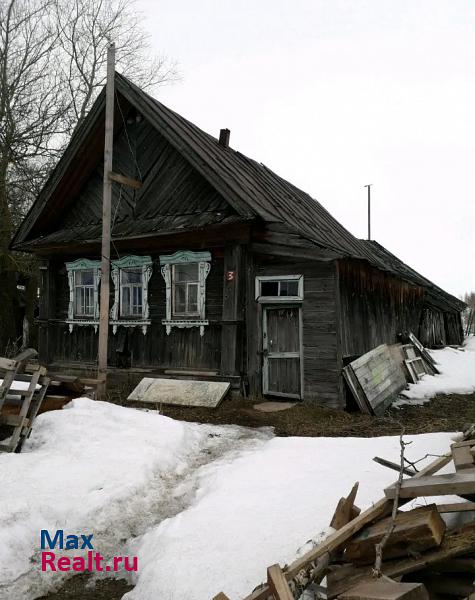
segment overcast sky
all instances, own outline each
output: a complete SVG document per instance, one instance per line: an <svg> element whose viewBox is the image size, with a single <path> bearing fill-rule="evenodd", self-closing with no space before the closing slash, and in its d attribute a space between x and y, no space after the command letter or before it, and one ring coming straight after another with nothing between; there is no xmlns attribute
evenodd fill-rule
<svg viewBox="0 0 475 600"><path fill-rule="evenodd" d="M433 281L457 296L475 288L474 248L475 244L475 2L458 0L139 0L155 49L177 59L184 80L177 85L162 88L155 94L161 101L216 137L221 127L231 128L231 146L262 162L316 198L357 237L367 236L366 184L372 183L373 214L372 229L373 237Z"/></svg>

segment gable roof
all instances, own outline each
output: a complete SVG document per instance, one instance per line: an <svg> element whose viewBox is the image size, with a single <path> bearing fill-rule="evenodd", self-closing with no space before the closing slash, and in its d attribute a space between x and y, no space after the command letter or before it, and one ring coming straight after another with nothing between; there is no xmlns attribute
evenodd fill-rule
<svg viewBox="0 0 475 600"><path fill-rule="evenodd" d="M220 223L236 222L240 220L260 220L266 223L281 223L291 231L317 246L332 250L336 256L364 259L376 267L429 290L431 297L454 310L462 310L464 304L413 270L379 244L358 239L347 230L316 200L260 163L231 148L220 145L218 140L146 93L117 72L115 78L116 92L141 113L145 118L235 210L236 215L204 215L197 227L215 223L218 217ZM32 239L30 234L44 213L55 211L54 194L75 164L90 166L91 162L102 160L105 104L105 94L103 89L84 121L75 131L67 148L11 242L12 249L23 249L50 243L99 240L101 228L95 225L58 231ZM113 231L113 240L128 235L127 224L118 224ZM88 142L92 139L99 139L102 135L102 147L99 143L99 155L89 152ZM196 216L181 217L180 228L190 228L195 224ZM170 233L177 224L164 216L156 219L162 228L170 222ZM140 235L140 225L134 234Z"/></svg>
<svg viewBox="0 0 475 600"><path fill-rule="evenodd" d="M276 174L265 166L228 147L223 147L216 139L147 94L117 72L115 79L116 91L135 107L167 141L185 157L189 162L233 207L242 219L259 219L268 223L282 223L316 245L333 250L339 255L371 259L363 244L348 231L319 203L310 196ZM27 241L32 228L43 212L48 210L54 192L80 148L85 144L88 136L104 119L104 91L102 91L86 119L74 134L66 151L12 241L12 248L19 248ZM62 235L58 232L50 235L52 240L58 241Z"/></svg>

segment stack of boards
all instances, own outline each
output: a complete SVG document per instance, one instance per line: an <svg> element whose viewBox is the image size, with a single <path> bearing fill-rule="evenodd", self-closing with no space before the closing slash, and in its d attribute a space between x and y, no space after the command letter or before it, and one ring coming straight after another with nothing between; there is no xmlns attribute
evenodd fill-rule
<svg viewBox="0 0 475 600"><path fill-rule="evenodd" d="M267 581L257 587L243 600L295 600L299 598L353 600L471 600L475 598L475 426L471 426L461 442L452 445L450 453L435 460L424 469L384 490L384 497L362 513L355 504L358 482L354 485L349 495L338 502L331 524L335 531L318 545L292 563L283 567L272 565L267 569ZM448 504L425 503L425 496L441 497L449 494L459 496L458 501ZM441 515L463 516L462 525L451 529ZM385 538L380 571L375 573L376 546ZM453 461L455 473L439 475L438 471ZM400 510L402 506L415 498L419 499L411 510ZM222 591L213 600L230 600ZM397 511L393 519L392 511L395 507Z"/></svg>
<svg viewBox="0 0 475 600"><path fill-rule="evenodd" d="M389 406L399 393L407 387L407 382L416 383L426 374L433 375L439 373L435 362L433 358L412 333L407 336L409 344L390 346L383 344L360 357L349 364L343 369L343 376L361 412L368 414L382 414Z"/></svg>

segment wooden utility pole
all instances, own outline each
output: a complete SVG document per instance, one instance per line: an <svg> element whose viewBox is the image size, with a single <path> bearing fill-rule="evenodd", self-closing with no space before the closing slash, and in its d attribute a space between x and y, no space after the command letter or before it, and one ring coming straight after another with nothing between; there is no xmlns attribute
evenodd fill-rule
<svg viewBox="0 0 475 600"><path fill-rule="evenodd" d="M368 208L368 240L371 240L371 188L372 184L366 184L368 185L363 186L367 188Z"/></svg>
<svg viewBox="0 0 475 600"><path fill-rule="evenodd" d="M108 47L107 60L107 72L105 118L104 166L103 189L102 234L101 269L100 310L98 350L98 398L103 399L105 395L107 386L107 366L109 323L110 264L111 216L111 201L112 183L110 177L112 169L114 111L114 86L115 64L115 47L113 43Z"/></svg>

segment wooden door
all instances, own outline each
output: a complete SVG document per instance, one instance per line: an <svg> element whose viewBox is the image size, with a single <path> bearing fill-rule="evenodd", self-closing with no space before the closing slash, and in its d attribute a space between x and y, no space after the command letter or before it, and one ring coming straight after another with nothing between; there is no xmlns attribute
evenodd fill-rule
<svg viewBox="0 0 475 600"><path fill-rule="evenodd" d="M302 395L301 320L301 309L297 306L286 306L282 305L263 307L263 394L301 399Z"/></svg>

